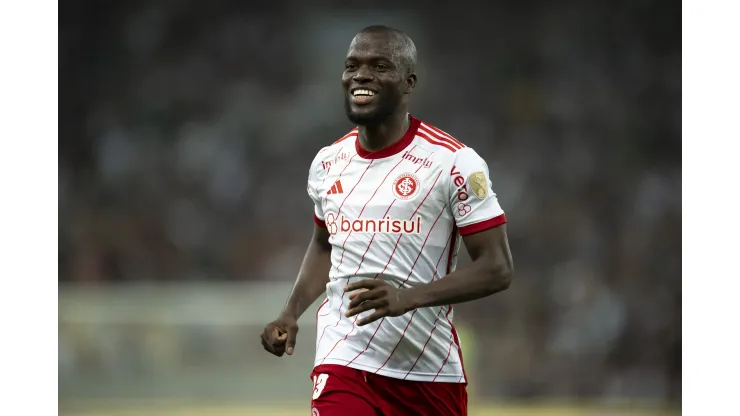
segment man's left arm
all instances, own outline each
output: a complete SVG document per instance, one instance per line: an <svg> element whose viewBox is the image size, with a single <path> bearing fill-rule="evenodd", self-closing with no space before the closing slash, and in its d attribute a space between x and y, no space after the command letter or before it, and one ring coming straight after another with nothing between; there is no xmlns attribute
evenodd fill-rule
<svg viewBox="0 0 740 416"><path fill-rule="evenodd" d="M513 263L506 232L506 224L502 224L493 228L463 237L464 244L470 255L472 263L436 281L401 291L401 300L407 311L418 308L461 303L479 299L507 289L511 282L513 275Z"/></svg>
<svg viewBox="0 0 740 416"><path fill-rule="evenodd" d="M345 289L351 301L346 316L351 316L374 309L373 313L356 322L361 326L385 316L399 316L416 308L446 305L467 302L485 297L509 288L513 274L513 262L506 232L506 218L492 189L487 164L471 149L467 148L460 151L455 165L451 171L449 197L452 214L472 261L469 265L453 272L441 279L407 289L397 288L381 280L362 280L348 285Z"/></svg>

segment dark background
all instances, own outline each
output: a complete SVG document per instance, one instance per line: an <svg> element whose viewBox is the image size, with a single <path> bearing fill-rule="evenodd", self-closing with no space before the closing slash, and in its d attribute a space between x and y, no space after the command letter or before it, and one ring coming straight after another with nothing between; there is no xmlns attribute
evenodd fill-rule
<svg viewBox="0 0 740 416"><path fill-rule="evenodd" d="M540 1L481 3L466 2L366 1L359 7L336 1L294 1L258 4L241 1L205 1L183 0L104 2L73 0L60 3L59 246L60 286L73 291L147 284L168 286L257 282L288 283L295 278L311 229L312 204L304 190L309 165L318 149L336 140L352 127L344 115L340 85L343 57L355 32L369 24L385 24L405 30L417 44L420 62L411 113L445 130L477 151L489 164L495 189L509 220L508 232L518 274L510 290L491 299L464 305L458 317L475 333L478 361L477 388L483 397L623 397L675 401L680 399L681 363L681 40L681 3L665 1ZM79 358L61 363L71 380L80 380L80 357L90 354L103 335L79 339L62 336L59 350ZM85 371L106 372L95 359L85 361Z"/></svg>

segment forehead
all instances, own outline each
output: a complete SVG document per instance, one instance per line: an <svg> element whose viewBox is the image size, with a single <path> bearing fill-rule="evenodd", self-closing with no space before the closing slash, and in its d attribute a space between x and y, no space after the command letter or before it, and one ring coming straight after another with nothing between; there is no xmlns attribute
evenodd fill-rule
<svg viewBox="0 0 740 416"><path fill-rule="evenodd" d="M399 41L392 34L380 33L363 33L357 35L351 43L347 54L347 58L359 59L384 58L391 60L395 60L399 57L401 46Z"/></svg>

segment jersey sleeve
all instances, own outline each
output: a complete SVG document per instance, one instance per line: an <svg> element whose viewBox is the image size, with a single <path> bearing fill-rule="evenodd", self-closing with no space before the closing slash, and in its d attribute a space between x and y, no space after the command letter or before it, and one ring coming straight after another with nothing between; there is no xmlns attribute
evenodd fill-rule
<svg viewBox="0 0 740 416"><path fill-rule="evenodd" d="M322 201L317 190L317 188L321 183L319 163L321 154L326 148L319 151L312 162L309 171L307 183L307 192L314 204L314 221L318 226L326 227L324 220L323 206Z"/></svg>
<svg viewBox="0 0 740 416"><path fill-rule="evenodd" d="M498 226L507 222L504 212L500 206L493 188L487 164L472 148L463 148L456 152L453 166L450 173L449 190L449 205L461 236L467 235L479 232Z"/></svg>

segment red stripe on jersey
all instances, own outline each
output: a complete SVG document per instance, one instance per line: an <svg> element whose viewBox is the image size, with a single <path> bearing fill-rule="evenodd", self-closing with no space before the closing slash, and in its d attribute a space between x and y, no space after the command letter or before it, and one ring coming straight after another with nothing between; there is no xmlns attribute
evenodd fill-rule
<svg viewBox="0 0 740 416"><path fill-rule="evenodd" d="M441 174L441 170L432 186L427 193L424 198L414 212L411 214L410 219L413 219L413 217L418 211L421 207L433 189L437 182ZM377 274L374 278L376 278L386 270L389 264L392 259L400 241L404 234L401 234L398 238L390 257L383 270ZM418 168L417 171L418 173Z"/></svg>
<svg viewBox="0 0 740 416"><path fill-rule="evenodd" d="M433 323L433 327L428 338L423 347L422 350L412 366L403 379L406 379L420 359L424 352L426 347L431 339L434 331L437 328L436 325L439 320L441 314L442 308L440 308L437 315L435 320Z"/></svg>
<svg viewBox="0 0 740 416"><path fill-rule="evenodd" d="M403 287L403 286L409 279L412 274L414 267L421 255L428 239L430 236L434 227L438 221L444 211L445 211L446 206L445 204L439 214L436 218L429 231L414 262L406 279L399 285L399 289ZM434 278L434 276L431 277Z"/></svg>
<svg viewBox="0 0 740 416"><path fill-rule="evenodd" d="M436 218L427 235L412 266L408 275L406 279L399 285L399 290L408 281L413 272L413 269L417 263L430 236L436 224L444 211L445 211L446 205L444 205L440 213ZM407 325L403 333L398 342L383 365L374 372L376 373L385 366L390 359L392 355L400 344L404 337L407 329L410 324L417 309L413 312Z"/></svg>
<svg viewBox="0 0 740 416"><path fill-rule="evenodd" d="M362 174L351 190L345 197L339 207L337 211L337 216L338 218L340 212L343 205L352 193L362 180L369 168L372 164L372 160L363 172ZM349 165L355 155L352 156L352 157L340 174L338 179L340 178L343 173Z"/></svg>
<svg viewBox="0 0 740 416"><path fill-rule="evenodd" d="M453 137L449 134L434 126L425 123L421 124L426 128L435 132L451 140L457 144L462 147L466 147L464 144Z"/></svg>
<svg viewBox="0 0 740 416"><path fill-rule="evenodd" d="M373 160L368 165L365 170L362 174L349 193L348 192L337 211L337 218L340 212L343 205L352 193L362 180L369 168L372 164ZM334 326L338 326L338 325L341 320L341 310L343 305L342 301L339 308L340 316L337 322ZM354 157L354 154L347 165L342 171L339 176L340 178L347 167ZM336 269L338 270L338 266Z"/></svg>
<svg viewBox="0 0 740 416"><path fill-rule="evenodd" d="M326 330L329 326L330 325L326 325L323 329L321 335L319 336L316 348L318 349L319 344L320 346L320 342L324 335ZM322 316L326 316L330 314L331 313L331 309L325 314L320 315ZM316 322L317 328L317 335L318 333L318 313L317 316L317 324ZM331 290L331 287L329 287L330 295L334 294ZM327 296L327 300L329 299Z"/></svg>
<svg viewBox="0 0 740 416"><path fill-rule="evenodd" d="M451 237L447 240L445 245L438 259L438 261L435 266L435 272L432 280L436 280L436 276L442 277L438 271L438 267L442 257L443 257L449 244L455 236L456 229L453 226L453 231Z"/></svg>
<svg viewBox="0 0 740 416"><path fill-rule="evenodd" d="M359 271L364 260L366 253L368 252L371 245L377 233L373 233L373 235L361 259L361 261L358 265L358 267L354 274L356 275ZM394 199L391 203L386 211L383 215L383 219L385 217L396 200Z"/></svg>
<svg viewBox="0 0 740 416"><path fill-rule="evenodd" d="M400 344L404 337L406 332L412 321L415 314L418 310L419 309L415 309L412 313L410 318L399 340L394 348L391 352L386 360L374 373L377 374L377 372L381 370L387 363L390 359L393 354Z"/></svg>
<svg viewBox="0 0 740 416"><path fill-rule="evenodd" d="M333 143L334 144L340 143L341 142L353 136L355 136L356 137L358 133L358 129L356 128L352 130L344 136Z"/></svg>
<svg viewBox="0 0 740 416"><path fill-rule="evenodd" d="M451 332L450 337L450 342L447 355L442 364L440 368L432 381L433 382L434 382L446 364L451 352L451 348L454 342L454 336ZM446 315L449 315L451 309L448 309L448 311Z"/></svg>
<svg viewBox="0 0 740 416"><path fill-rule="evenodd" d="M335 185L337 188L337 192L342 193L343 193L343 190L342 186L341 181L337 180L337 183L336 181Z"/></svg>
<svg viewBox="0 0 740 416"><path fill-rule="evenodd" d="M424 127L420 127L419 130L424 132L428 134L433 138L437 140L448 144L457 150L462 149L464 146L457 141L447 136L440 134L429 128Z"/></svg>
<svg viewBox="0 0 740 416"><path fill-rule="evenodd" d="M365 348L355 357L349 362L344 366L347 366L353 362L368 349L370 344L374 338L385 319L384 316L380 321L376 330L368 342ZM404 234L401 234L397 240L393 250L387 263L382 271L375 275L373 279L377 279L378 276L384 272L387 268L394 255L400 241ZM423 204L433 189L437 182L442 172L440 171L432 186L426 195L417 208L410 217L410 220L416 214ZM420 166L416 172L422 167Z"/></svg>
<svg viewBox="0 0 740 416"><path fill-rule="evenodd" d="M453 229L452 233L451 240L450 250L448 254L448 260L446 268L446 272L445 275L449 274L452 270L452 261L455 254L456 249L455 245L457 241L457 236L458 230L457 225L453 225Z"/></svg>
<svg viewBox="0 0 740 416"><path fill-rule="evenodd" d="M317 224L318 225L323 227L326 228L326 226L324 222L325 221L317 218L319 217L317 217L314 212L314 220ZM329 175L328 175L331 169L330 165L326 172L327 173L326 175L319 186L319 187L323 185ZM333 159L337 157L343 148L341 146L340 148L335 155ZM318 219L321 223L315 221Z"/></svg>
<svg viewBox="0 0 740 416"><path fill-rule="evenodd" d="M320 305L318 308L316 312L316 315L317 321L319 316L327 316L325 315L320 315L319 313L322 307L329 301L328 296ZM318 325L318 320L317 323ZM317 331L318 333L318 330Z"/></svg>
<svg viewBox="0 0 740 416"><path fill-rule="evenodd" d="M356 328L355 323L360 315L356 315L353 324L352 330L347 333L342 339L338 340L326 355L319 363L319 365L323 364L323 363L329 356L333 351L339 344L340 342L345 341L348 337ZM340 314L341 312L341 306L340 308Z"/></svg>
<svg viewBox="0 0 740 416"><path fill-rule="evenodd" d="M465 370L463 358L463 353L460 344L457 332L454 326L449 318L449 315L452 310L452 305L449 305L449 310L447 314L446 313L446 318L451 328L453 339L458 351L458 354L460 358L460 362L462 370L462 374L459 381L465 376L466 384L468 379Z"/></svg>
<svg viewBox="0 0 740 416"><path fill-rule="evenodd" d="M330 165L326 171L326 174L319 187L323 185L326 180L329 176L329 172L331 171L332 166L334 166L334 164ZM341 146L335 155L332 159L333 161L338 156L343 149ZM351 160L351 158L349 162L348 160L348 166Z"/></svg>
<svg viewBox="0 0 740 416"><path fill-rule="evenodd" d="M315 212L313 216L315 224L323 228L325 228L327 227L325 221L326 220L320 220L322 219L318 218Z"/></svg>
<svg viewBox="0 0 740 416"><path fill-rule="evenodd" d="M483 231L507 223L507 218L506 220L505 214L500 214L499 216L486 220L460 227L460 234L464 236Z"/></svg>
<svg viewBox="0 0 740 416"><path fill-rule="evenodd" d="M388 177L395 168L405 160L401 159L386 175L378 186L374 192L365 204L358 215L359 219L364 211L364 210ZM345 250L345 244L353 231L351 228L342 245L342 253L339 265L336 267L337 271L342 264ZM417 147L415 146L410 150L412 151ZM385 214L381 217L381 218L385 218ZM373 237L374 239L375 234L374 232ZM394 203L392 201L391 205ZM371 241L372 244L372 238ZM363 256L364 259L364 253Z"/></svg>
<svg viewBox="0 0 740 416"><path fill-rule="evenodd" d="M420 129L417 133L419 137L434 145L443 147L449 150L454 153L458 150L454 148L451 145L435 140L432 136Z"/></svg>

